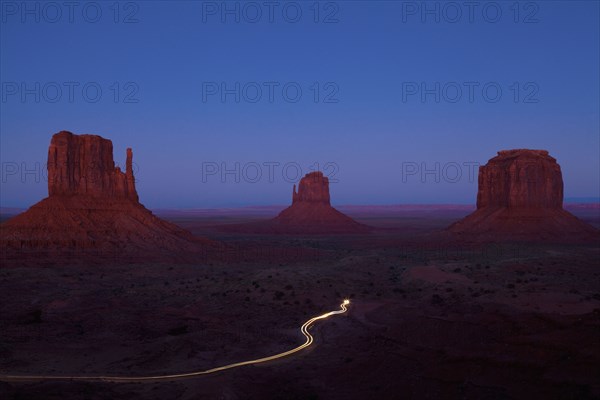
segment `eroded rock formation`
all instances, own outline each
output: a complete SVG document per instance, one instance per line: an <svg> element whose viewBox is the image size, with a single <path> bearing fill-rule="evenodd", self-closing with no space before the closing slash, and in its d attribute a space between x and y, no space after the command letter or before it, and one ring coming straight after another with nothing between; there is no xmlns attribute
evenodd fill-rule
<svg viewBox="0 0 600 400"><path fill-rule="evenodd" d="M301 203L310 203L330 205L329 182L328 177L325 177L322 172L313 172L306 175L301 180L298 186L298 192L296 192L296 185L293 186L292 204Z"/></svg>
<svg viewBox="0 0 600 400"><path fill-rule="evenodd" d="M292 200L292 205L284 210L272 221L277 230L286 233L355 233L366 232L370 230L368 226L359 223L334 208L330 205L329 182L328 178L324 176L322 172L313 172L304 176L299 183L297 192L294 184Z"/></svg>
<svg viewBox="0 0 600 400"><path fill-rule="evenodd" d="M220 230L228 232L267 234L348 234L369 232L372 228L357 222L334 208L330 204L329 179L320 172L313 172L303 176L298 185L294 185L292 193L292 205L282 211L273 219L241 224L231 224L219 226Z"/></svg>
<svg viewBox="0 0 600 400"><path fill-rule="evenodd" d="M196 238L189 232L155 216L139 202L133 173L132 150L127 148L126 170L124 174L114 163L112 142L97 135L77 135L63 131L53 135L48 152L48 188L49 196L22 213L2 224L0 232L0 245L4 253L11 251L16 252L16 257L41 250L59 254L90 254L109 256L162 254L166 255L188 251L192 252L200 250L203 244L212 244L209 240Z"/></svg>
<svg viewBox="0 0 600 400"><path fill-rule="evenodd" d="M447 228L450 232L474 239L483 240L523 240L572 239L598 235L596 229L580 220L562 208L563 200L563 183L560 165L544 150L515 149L511 150L499 151L497 156L489 160L487 164L479 167L477 203L477 211Z"/></svg>
<svg viewBox="0 0 600 400"><path fill-rule="evenodd" d="M497 156L489 160L487 164L479 168L479 185L477 203L477 208L496 207L546 209L562 209L563 193L563 184L560 166L545 150L536 150L518 149L514 150L499 151Z"/></svg>
<svg viewBox="0 0 600 400"><path fill-rule="evenodd" d="M64 131L55 134L52 138L48 153L48 190L50 196L83 195L114 199L130 199L138 202L138 197L135 187L132 159L133 155L131 148L127 149L126 172L124 173L114 164L112 142L97 135L75 135L69 132Z"/></svg>

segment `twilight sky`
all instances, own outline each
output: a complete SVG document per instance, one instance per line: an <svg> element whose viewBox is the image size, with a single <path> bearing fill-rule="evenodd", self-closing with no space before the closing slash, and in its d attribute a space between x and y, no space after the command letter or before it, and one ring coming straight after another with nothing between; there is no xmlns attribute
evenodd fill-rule
<svg viewBox="0 0 600 400"><path fill-rule="evenodd" d="M562 167L566 198L600 196L600 122L599 3L595 1L479 2L471 9L467 2L342 1L338 2L234 2L168 1L79 2L71 8L62 2L18 2L2 0L0 41L1 105L0 117L1 207L26 207L47 196L45 165L51 135L61 130L98 134L113 141L116 163L124 164L126 147L133 147L138 189L142 203L152 208L220 207L290 203L293 182L317 167L338 182L330 184L333 204L474 203L478 180L469 174L503 148L548 149Z"/></svg>

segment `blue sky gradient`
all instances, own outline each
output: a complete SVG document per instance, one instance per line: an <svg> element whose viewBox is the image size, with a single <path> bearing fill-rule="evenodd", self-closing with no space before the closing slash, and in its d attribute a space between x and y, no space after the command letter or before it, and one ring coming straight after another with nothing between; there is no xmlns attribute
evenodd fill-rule
<svg viewBox="0 0 600 400"><path fill-rule="evenodd" d="M468 176L468 165L483 164L500 149L521 148L548 149L562 166L566 197L598 197L600 193L600 58L599 1L481 2L470 21L464 2L456 2L462 15L455 23L456 12L444 2L427 2L433 14L422 14L421 2L363 1L320 2L318 16L313 1L279 2L271 22L264 3L226 2L230 9L240 8L239 23L235 14L221 15L222 2L162 1L121 2L115 15L114 2L96 2L83 12L83 5L74 10L72 22L65 7L60 19L40 2L28 2L34 13L24 15L20 2L2 1L0 70L2 85L0 120L0 157L3 165L0 202L3 207L26 207L47 196L45 173L23 171L44 168L50 136L60 130L98 134L113 141L116 161L124 164L126 146L133 148L141 202L152 208L223 207L290 203L293 183L298 180L297 165L306 173L318 166L338 181L331 186L333 204L474 203L478 182ZM233 169L239 163L239 173L207 175L215 166ZM221 98L221 83L231 90L240 83L239 103L233 93ZM421 84L430 89L440 85L439 102L432 93L422 98ZM69 100L67 82L75 82L74 97ZM93 103L94 87L101 87L102 97ZM439 173L420 174L422 166L435 171L437 162ZM248 21L255 17L256 4L263 14L257 22ZM467 85L476 85L472 99L468 98ZM292 101L299 86L303 93L296 103ZM275 87L273 100L269 99L267 85ZM91 23L98 7L103 15ZM262 175L256 178L256 165L261 166ZM23 84L35 93L23 94ZM297 8L303 14L293 23ZM496 88L503 92L494 102ZM88 83L88 98L81 90ZM56 85L63 89L57 100ZM270 180L268 163L274 173Z"/></svg>

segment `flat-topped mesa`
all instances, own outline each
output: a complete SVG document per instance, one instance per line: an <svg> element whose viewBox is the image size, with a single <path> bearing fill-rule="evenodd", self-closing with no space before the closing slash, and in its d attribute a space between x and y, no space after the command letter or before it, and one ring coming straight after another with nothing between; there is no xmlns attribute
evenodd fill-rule
<svg viewBox="0 0 600 400"><path fill-rule="evenodd" d="M96 135L76 135L67 131L62 131L52 136L48 154L48 188L49 196L63 196L82 195L114 199L128 199L138 202L138 196L136 191L132 165L133 154L131 148L127 149L126 170L124 174L119 167L114 166L112 141Z"/></svg>
<svg viewBox="0 0 600 400"><path fill-rule="evenodd" d="M329 181L327 177L325 177L321 171L315 171L317 172L312 172L306 175L300 180L297 193L295 184L293 190L292 204L301 203L320 203L330 205Z"/></svg>
<svg viewBox="0 0 600 400"><path fill-rule="evenodd" d="M537 154L543 156L549 156L549 152L546 150L524 149L510 149L508 150L501 150L496 153L500 156L516 156L520 155L524 153Z"/></svg>
<svg viewBox="0 0 600 400"><path fill-rule="evenodd" d="M446 230L467 240L480 241L537 241L580 242L597 241L600 236L598 230L563 209L563 183L561 169L557 161L544 150L515 149L511 150L499 151L497 156L490 159L487 164L479 168L477 210L448 227Z"/></svg>
<svg viewBox="0 0 600 400"><path fill-rule="evenodd" d="M514 208L555 209L562 209L563 199L563 183L561 169L555 158L549 156L548 151L544 150L515 149L499 151L497 156L489 160L487 164L479 168L477 204L477 209L488 208L499 208L503 207Z"/></svg>

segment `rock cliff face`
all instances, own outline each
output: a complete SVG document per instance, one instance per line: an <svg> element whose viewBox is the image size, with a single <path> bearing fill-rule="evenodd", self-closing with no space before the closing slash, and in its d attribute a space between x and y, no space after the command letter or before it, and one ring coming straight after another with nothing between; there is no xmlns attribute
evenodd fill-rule
<svg viewBox="0 0 600 400"><path fill-rule="evenodd" d="M563 183L561 169L555 159L544 150L517 149L501 151L484 166L479 167L477 205L477 211L448 227L448 231L462 237L479 241L509 241L516 240L535 241L556 240L577 241L598 238L598 231L563 209Z"/></svg>
<svg viewBox="0 0 600 400"><path fill-rule="evenodd" d="M296 184L293 188L292 204L301 203L313 203L330 205L329 182L328 178L324 176L322 172L313 172L306 175L301 180L298 188L298 192L296 192Z"/></svg>
<svg viewBox="0 0 600 400"><path fill-rule="evenodd" d="M76 135L63 130L52 137L48 153L48 186L49 196L26 211L2 224L0 231L0 248L12 258L43 251L58 255L73 254L107 256L149 256L159 254L167 257L175 253L204 251L202 245L215 244L206 239L195 238L192 234L155 216L139 202L135 186L131 149L127 149L126 172L122 172L114 163L112 142L97 135Z"/></svg>
<svg viewBox="0 0 600 400"><path fill-rule="evenodd" d="M132 167L132 160L133 154L131 149L127 149L126 172L124 173L114 164L112 142L97 135L75 135L69 132L63 131L53 136L48 150L48 190L50 196L65 195L84 195L114 199L129 199L138 201Z"/></svg>
<svg viewBox="0 0 600 400"><path fill-rule="evenodd" d="M563 184L561 170L556 160L544 150L536 150L518 149L498 152L497 156L489 160L487 164L479 168L479 187L477 199L477 208L496 207L546 209L562 209L563 191Z"/></svg>

